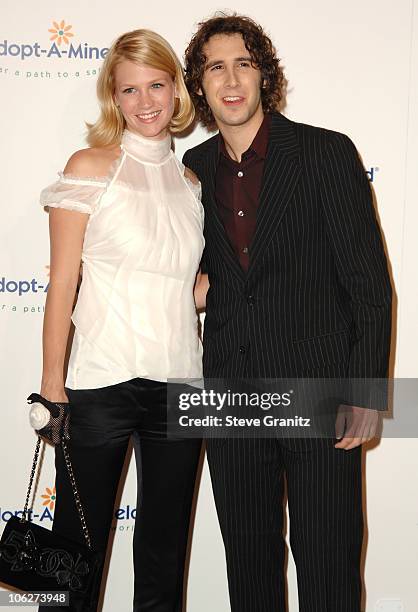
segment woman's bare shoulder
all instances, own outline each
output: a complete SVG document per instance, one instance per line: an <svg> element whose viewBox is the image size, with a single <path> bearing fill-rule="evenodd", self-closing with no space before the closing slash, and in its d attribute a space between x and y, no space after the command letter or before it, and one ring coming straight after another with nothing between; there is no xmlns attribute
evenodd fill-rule
<svg viewBox="0 0 418 612"><path fill-rule="evenodd" d="M69 159L64 169L64 175L70 175L78 177L106 177L113 163L120 155L120 147L117 145L110 147L92 147L76 151Z"/></svg>
<svg viewBox="0 0 418 612"><path fill-rule="evenodd" d="M184 173L185 177L189 179L190 181L196 185L197 185L199 184L199 180L195 173L189 168L185 166L184 169Z"/></svg>

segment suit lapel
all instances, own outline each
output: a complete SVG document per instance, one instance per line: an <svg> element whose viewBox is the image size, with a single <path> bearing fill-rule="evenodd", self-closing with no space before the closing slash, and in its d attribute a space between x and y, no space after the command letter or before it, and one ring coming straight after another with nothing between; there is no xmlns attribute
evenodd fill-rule
<svg viewBox="0 0 418 612"><path fill-rule="evenodd" d="M227 235L221 218L215 196L216 174L218 162L218 140L214 139L214 145L206 156L204 162L204 173L202 177L203 187L203 201L205 209L205 227L207 232L213 233L212 238L212 247L217 249L236 276L241 280L245 277L245 273L241 266Z"/></svg>
<svg viewBox="0 0 418 612"><path fill-rule="evenodd" d="M248 275L251 275L262 255L268 246L281 220L299 179L301 170L299 154L300 150L296 137L294 124L279 113L275 113L272 118L267 155L265 162L256 227L251 247Z"/></svg>

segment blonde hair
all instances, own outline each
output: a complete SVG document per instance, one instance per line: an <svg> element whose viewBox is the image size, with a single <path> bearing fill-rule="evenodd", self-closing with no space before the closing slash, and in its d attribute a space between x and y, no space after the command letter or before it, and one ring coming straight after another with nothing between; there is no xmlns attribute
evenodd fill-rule
<svg viewBox="0 0 418 612"><path fill-rule="evenodd" d="M174 114L168 127L173 132L180 132L186 129L193 121L195 114L194 106L184 83L183 69L173 49L164 38L151 30L139 29L121 35L112 45L104 61L97 83L97 92L100 108L100 117L94 124L87 124L88 130L87 141L90 146L103 146L119 144L125 127L125 120L120 110L116 105L114 99L114 91L115 87L114 76L115 67L124 60L149 66L166 72L172 77L177 89L178 97L175 104Z"/></svg>

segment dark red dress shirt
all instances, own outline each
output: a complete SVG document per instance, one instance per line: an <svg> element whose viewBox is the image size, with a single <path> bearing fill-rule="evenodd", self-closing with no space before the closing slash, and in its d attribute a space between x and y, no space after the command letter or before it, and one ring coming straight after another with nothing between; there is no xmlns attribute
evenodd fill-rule
<svg viewBox="0 0 418 612"><path fill-rule="evenodd" d="M243 154L240 162L233 160L228 153L222 135L219 135L219 160L216 175L215 195L220 214L228 237L244 270L248 269L252 238L254 234L265 159L267 151L271 118L267 113L251 145Z"/></svg>

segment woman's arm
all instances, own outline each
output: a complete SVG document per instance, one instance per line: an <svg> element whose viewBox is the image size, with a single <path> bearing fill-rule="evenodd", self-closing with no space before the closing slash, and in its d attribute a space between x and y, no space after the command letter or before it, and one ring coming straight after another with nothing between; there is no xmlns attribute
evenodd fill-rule
<svg viewBox="0 0 418 612"><path fill-rule="evenodd" d="M41 395L50 401L61 402L68 401L64 389L64 363L73 306L80 268L83 241L89 215L83 213L56 208L51 208L49 215L50 245L50 281L46 301L43 329L43 367L41 387Z"/></svg>
<svg viewBox="0 0 418 612"><path fill-rule="evenodd" d="M206 296L209 286L208 275L203 273L199 270L198 275L197 273L194 289L194 295L197 312L198 311L204 310L206 306ZM194 184L199 184L199 180L195 173L187 167L185 167L184 172L185 176Z"/></svg>
<svg viewBox="0 0 418 612"><path fill-rule="evenodd" d="M46 302L43 326L43 368L40 394L50 401L63 402L68 401L64 388L64 367L66 351L76 290L79 277L83 242L89 215L81 212L51 207L49 214L50 252L50 280ZM76 177L104 175L109 165L108 155L102 156L98 150L86 149L73 154L64 170L64 174L70 174Z"/></svg>
<svg viewBox="0 0 418 612"><path fill-rule="evenodd" d="M209 286L208 275L202 273L199 269L196 279L194 290L194 295L196 307L197 311L205 310L206 304L206 296Z"/></svg>

